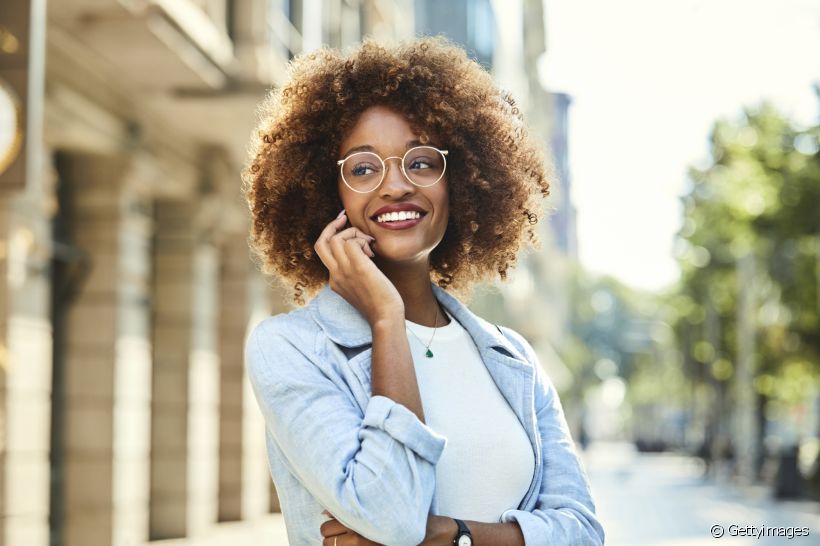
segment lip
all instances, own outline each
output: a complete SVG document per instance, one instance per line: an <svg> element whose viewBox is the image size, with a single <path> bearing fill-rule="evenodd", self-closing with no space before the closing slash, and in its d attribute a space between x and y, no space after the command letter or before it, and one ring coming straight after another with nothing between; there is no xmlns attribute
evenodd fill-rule
<svg viewBox="0 0 820 546"><path fill-rule="evenodd" d="M375 220L372 220L375 225L380 228L392 230L401 230L410 228L420 223L424 220L425 216L423 214L420 218L407 220L390 222L380 223Z"/></svg>
<svg viewBox="0 0 820 546"><path fill-rule="evenodd" d="M405 211L415 211L420 213L422 218L427 214L427 211L419 206L412 203L400 203L392 205L385 206L375 211L370 217L374 222L378 216L385 213Z"/></svg>

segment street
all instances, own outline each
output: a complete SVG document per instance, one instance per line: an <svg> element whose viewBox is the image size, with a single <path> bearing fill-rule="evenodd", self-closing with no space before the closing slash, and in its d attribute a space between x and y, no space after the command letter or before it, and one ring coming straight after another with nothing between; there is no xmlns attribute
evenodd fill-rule
<svg viewBox="0 0 820 546"><path fill-rule="evenodd" d="M638 454L629 443L595 443L582 456L590 479L598 513L605 528L607 546L781 546L787 544L797 546L815 544L820 533L820 504L807 501L773 501L763 487L739 490L735 487L702 479L700 461L675 454ZM245 543L286 544L286 534L281 514L272 514L265 518L265 524L256 527ZM782 536L764 536L759 539L752 536L730 536L732 525L740 527L808 527L809 536L796 536L791 540ZM720 525L725 535L720 538L712 538L710 531L714 525Z"/></svg>
<svg viewBox="0 0 820 546"><path fill-rule="evenodd" d="M599 514L606 531L606 546L706 546L754 544L760 546L816 544L820 533L820 504L806 501L773 501L763 488L748 488L740 492L736 487L702 479L699 461L674 454L637 454L629 444L594 444L583 456ZM784 536L764 536L759 539L753 536L730 536L736 529L749 527L808 527L809 536L796 536L791 540ZM711 538L710 529L719 524L725 534L720 538Z"/></svg>

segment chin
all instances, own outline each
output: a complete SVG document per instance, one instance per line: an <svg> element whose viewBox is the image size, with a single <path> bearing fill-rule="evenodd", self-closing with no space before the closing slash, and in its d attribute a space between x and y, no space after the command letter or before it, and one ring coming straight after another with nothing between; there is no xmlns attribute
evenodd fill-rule
<svg viewBox="0 0 820 546"><path fill-rule="evenodd" d="M434 247L427 248L419 245L391 244L387 243L383 247L377 244L375 250L376 258L393 263L409 262L409 263L427 260Z"/></svg>

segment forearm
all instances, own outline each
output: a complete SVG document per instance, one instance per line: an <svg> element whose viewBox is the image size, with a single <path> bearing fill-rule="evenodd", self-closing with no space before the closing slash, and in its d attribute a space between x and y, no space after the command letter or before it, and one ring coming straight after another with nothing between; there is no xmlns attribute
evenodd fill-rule
<svg viewBox="0 0 820 546"><path fill-rule="evenodd" d="M425 422L413 361L406 335L404 319L398 317L393 319L377 321L372 327L373 345L372 344L371 387L373 396L379 395L387 397L398 403L403 405L416 414L421 422Z"/></svg>
<svg viewBox="0 0 820 546"><path fill-rule="evenodd" d="M518 524L514 522L504 523L489 523L465 520L466 525L470 530L472 537L472 542L474 546L525 546L524 537Z"/></svg>
<svg viewBox="0 0 820 546"><path fill-rule="evenodd" d="M504 523L487 523L468 520L464 522L470 530L473 546L524 546L525 542L520 527L516 522ZM419 546L451 546L459 528L454 519L450 517L435 515L430 515L428 519L427 532L425 539Z"/></svg>

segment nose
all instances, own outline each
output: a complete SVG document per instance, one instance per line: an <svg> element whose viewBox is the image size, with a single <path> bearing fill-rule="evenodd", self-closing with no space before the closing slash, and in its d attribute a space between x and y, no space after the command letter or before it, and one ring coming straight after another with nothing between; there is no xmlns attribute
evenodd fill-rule
<svg viewBox="0 0 820 546"><path fill-rule="evenodd" d="M385 169L385 177L379 189L381 196L394 198L401 197L414 192L415 187L405 176L402 171L401 166L402 157L394 156L384 159Z"/></svg>

